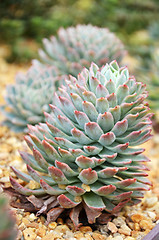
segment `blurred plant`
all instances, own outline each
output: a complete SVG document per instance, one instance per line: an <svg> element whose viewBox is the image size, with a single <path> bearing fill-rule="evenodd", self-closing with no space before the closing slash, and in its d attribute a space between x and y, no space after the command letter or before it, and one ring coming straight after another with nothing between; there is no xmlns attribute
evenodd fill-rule
<svg viewBox="0 0 159 240"><path fill-rule="evenodd" d="M150 67L151 57L153 49L153 42L148 32L149 31L143 30L135 32L129 36L127 46L128 52L132 54L131 55L136 57L140 63L141 64L137 64L136 67L135 71L136 75L138 75L142 73L142 71L147 72Z"/></svg>
<svg viewBox="0 0 159 240"><path fill-rule="evenodd" d="M6 119L2 124L6 125L16 132L20 132L27 131L27 124L35 124L39 122L44 122L44 117L43 112L45 111L50 112L49 104L51 104L53 100L53 94L59 83L60 79L58 76L58 71L54 67L46 68L40 68L37 66L32 66L26 74L21 73L17 74L16 79L16 83L13 85L7 85L7 93L5 98L6 102L5 106L1 106L1 111L4 115Z"/></svg>
<svg viewBox="0 0 159 240"><path fill-rule="evenodd" d="M112 33L108 29L104 28L99 28L95 26L89 25L78 25L75 27L70 27L66 29L62 28L59 29L57 37L52 36L49 41L48 39L43 39L44 46L44 50L40 49L39 54L41 59L44 64L56 66L63 74L69 74L76 75L82 70L83 66L88 67L92 61L98 64L100 67L107 62L117 59L120 63L126 52L123 45L119 39Z"/></svg>
<svg viewBox="0 0 159 240"><path fill-rule="evenodd" d="M155 22L157 21L153 22L152 25L151 23L148 29L149 31L150 36L153 40L158 41L159 41L159 21Z"/></svg>
<svg viewBox="0 0 159 240"><path fill-rule="evenodd" d="M1 37L0 37L2 41L6 42L13 43L18 39L21 38L21 37L24 33L24 22L19 20L6 19L2 19L0 22L0 27Z"/></svg>
<svg viewBox="0 0 159 240"><path fill-rule="evenodd" d="M101 27L108 27L112 31L124 34L129 34L141 29L146 28L152 22L159 20L158 14L159 8L157 1L153 0L147 0L143 1L137 0L120 0L122 1L114 0L79 0L75 1L71 0L64 0L66 1L57 0L51 1L53 0L25 0L21 1L13 0L6 0L4 1L0 1L0 19L17 20L24 22L25 30L24 34L28 37L33 37L39 40L41 36L44 37L48 37L48 35L42 36L41 31L47 34L50 28L51 22L52 20L52 29L51 33L55 34L60 26L67 27L71 25L82 24L86 24L90 23ZM40 32L39 24L41 22L42 26ZM48 30L43 29L44 27ZM37 25L39 27L36 29Z"/></svg>
<svg viewBox="0 0 159 240"><path fill-rule="evenodd" d="M15 224L16 220L13 214L9 208L7 199L1 193L0 196L0 220L1 218L0 225L0 240L15 240L17 235L17 231L15 227Z"/></svg>
<svg viewBox="0 0 159 240"><path fill-rule="evenodd" d="M149 71L146 75L145 77L141 76L143 80L144 80L147 85L149 93L148 102L150 106L150 107L155 114L154 117L153 125L155 130L158 132L159 132L159 47L158 49L156 48L153 53L152 56L151 66Z"/></svg>
<svg viewBox="0 0 159 240"><path fill-rule="evenodd" d="M30 41L30 42L23 39L20 39L16 41L16 42L11 45L10 49L10 53L6 58L7 62L12 63L12 62L21 63L28 63L33 59L36 57L38 57L37 52L36 54L37 47L35 43L36 42Z"/></svg>

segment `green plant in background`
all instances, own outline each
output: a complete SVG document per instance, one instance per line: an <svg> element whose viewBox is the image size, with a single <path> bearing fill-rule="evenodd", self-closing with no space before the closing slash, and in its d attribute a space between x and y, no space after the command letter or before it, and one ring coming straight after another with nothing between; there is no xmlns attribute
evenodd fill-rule
<svg viewBox="0 0 159 240"><path fill-rule="evenodd" d="M153 42L147 30L141 30L136 32L135 32L129 36L127 48L128 50L128 52L130 52L132 56L136 57L136 59L141 63L136 65L135 73L138 75L140 75L143 71L145 75L145 71L147 72L150 67L151 57L153 51L154 45L153 47Z"/></svg>
<svg viewBox="0 0 159 240"><path fill-rule="evenodd" d="M0 225L0 240L15 240L17 235L17 230L15 228L15 218L14 218L12 213L11 210L9 210L8 202L6 198L1 193L0 196L0 220L1 218Z"/></svg>
<svg viewBox="0 0 159 240"><path fill-rule="evenodd" d="M39 54L42 62L48 65L52 65L57 67L63 74L71 74L75 76L82 70L83 66L88 67L93 60L96 63L100 66L112 60L117 59L120 63L125 54L124 46L118 38L106 28L100 28L90 25L78 25L75 27L70 27L66 29L62 28L59 29L57 37L51 36L50 40L46 39L43 40L44 46L44 50L40 49Z"/></svg>
<svg viewBox="0 0 159 240"><path fill-rule="evenodd" d="M14 131L18 132L27 131L27 124L35 124L39 122L44 122L44 118L43 111L49 111L49 104L53 102L53 94L56 87L58 86L60 79L58 72L55 67L45 68L40 68L37 66L32 66L26 74L21 73L17 74L16 79L16 83L13 85L8 85L6 90L7 92L5 97L6 103L4 106L1 106L1 111L4 115L6 119L3 124L8 126Z"/></svg>
<svg viewBox="0 0 159 240"><path fill-rule="evenodd" d="M153 53L152 56L151 67L149 71L148 72L145 77L142 77L142 74L141 76L144 81L147 85L147 86L149 93L148 102L150 106L150 107L155 114L153 120L154 120L153 123L154 130L158 132L159 130L159 48L155 48Z"/></svg>
<svg viewBox="0 0 159 240"><path fill-rule="evenodd" d="M0 28L1 36L1 40L5 41L6 42L12 43L14 42L22 36L24 32L24 25L23 21L7 19L2 19L0 22Z"/></svg>
<svg viewBox="0 0 159 240"><path fill-rule="evenodd" d="M151 23L159 21L159 14L158 16L159 6L157 0L147 0L143 1L139 0L134 1L134 0L80 0L75 1L71 0L67 0L63 1L59 0L33 0L24 0L20 1L14 0L6 0L4 1L0 1L0 28L1 34L0 38L1 42L4 38L6 42L11 40L15 43L20 38L31 38L36 41L40 42L42 38L46 38L52 35L56 34L57 30L61 27L65 28L73 25L82 24L90 24L101 27L106 27L117 34L126 45L129 41L129 36L135 32L148 27ZM148 50L142 48L139 54L143 59L143 54ZM132 41L132 44L129 49L134 55L135 48ZM14 21L15 26L11 27ZM7 37L11 35L13 36L11 38Z"/></svg>
<svg viewBox="0 0 159 240"><path fill-rule="evenodd" d="M12 62L21 63L27 63L29 62L33 59L39 56L38 55L36 52L38 48L38 46L34 43L36 42L31 41L27 41L24 39L18 39L17 41L12 44L11 50L10 54L6 57L7 62L12 63Z"/></svg>
<svg viewBox="0 0 159 240"><path fill-rule="evenodd" d="M150 36L153 40L158 41L159 44L159 20L156 22L154 22L148 26L150 27L148 28Z"/></svg>
<svg viewBox="0 0 159 240"><path fill-rule="evenodd" d="M32 204L39 214L47 211L47 221L55 221L58 216L63 212L69 215L76 227L80 225L79 220L80 212L84 210L87 216L88 222L91 224L97 221L107 222L107 217L120 211L121 208L127 204L137 204L144 195L144 191L149 190L150 183L144 170L148 170L144 162L150 161L142 154L144 149L135 147L151 138L151 114L148 113L149 108L145 105L145 99L147 95L144 84L135 81L134 77L130 77L127 67L120 68L115 60L109 64L106 64L101 70L93 62L89 70L85 68L78 76L78 80L74 77L70 76L70 80L66 80L66 86L61 87L55 96L54 105L50 105L51 109L51 114L45 113L46 123L34 126L29 126L30 134L25 139L32 151L34 155L24 152L20 153L27 166L28 174L20 172L18 169L12 168L17 177L23 180L28 184L22 186L15 179L11 178L11 183L16 192L18 192ZM35 187L31 188L30 183L36 181ZM16 206L14 199L11 205ZM25 204L21 204L21 208L25 208Z"/></svg>

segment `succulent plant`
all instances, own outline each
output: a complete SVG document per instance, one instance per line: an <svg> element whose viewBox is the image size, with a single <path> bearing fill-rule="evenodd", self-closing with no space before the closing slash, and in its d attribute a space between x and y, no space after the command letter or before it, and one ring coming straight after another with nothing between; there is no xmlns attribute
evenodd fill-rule
<svg viewBox="0 0 159 240"><path fill-rule="evenodd" d="M125 50L123 45L120 40L116 37L114 33L112 33L106 28L100 28L95 26L89 25L78 25L75 27L70 27L66 29L60 28L58 32L57 37L53 36L49 39L51 40L45 38L43 41L44 50L40 49L39 54L42 62L49 65L53 65L59 68L63 74L71 74L75 76L82 70L83 66L89 67L92 61L99 65L100 67L105 64L115 59L120 62L125 54ZM33 61L37 63L37 60Z"/></svg>
<svg viewBox="0 0 159 240"><path fill-rule="evenodd" d="M22 132L27 130L27 124L35 124L39 122L44 122L44 118L43 111L49 111L48 104L52 103L53 95L55 89L58 84L58 72L56 68L52 67L44 68L46 67L40 68L37 66L31 66L31 67L26 74L22 73L18 73L16 77L16 83L13 85L8 85L6 91L7 91L5 99L6 103L5 105L1 106L1 110L4 115L6 119L3 124L8 126L14 131L18 132Z"/></svg>
<svg viewBox="0 0 159 240"><path fill-rule="evenodd" d="M54 105L50 105L51 113L45 113L46 122L35 126L29 126L30 132L25 138L28 145L32 150L33 154L22 152L21 155L27 166L28 174L20 172L18 169L12 168L17 177L28 183L24 186L20 185L15 179L11 178L11 183L15 191L26 197L32 203L39 214L48 208L48 213L47 220L55 221L59 214L66 210L68 210L71 219L77 228L80 224L78 219L80 212L84 209L89 223L92 224L97 220L104 222L110 214L116 214L126 204L137 204L144 195L144 191L149 190L150 181L146 178L148 167L143 163L150 160L142 154L144 149L135 147L146 141L151 137L151 114L147 112L149 109L146 102L144 101L147 96L144 83L136 82L135 77L129 77L129 73L126 67L120 68L115 60L109 64L107 64L100 70L96 64L92 63L89 71L85 68L78 76L78 80L74 77L70 76L70 80L66 80L66 85L61 87L57 93L55 93ZM45 205L44 197L48 197L47 201L51 205ZM34 183L31 188L30 183Z"/></svg>
<svg viewBox="0 0 159 240"><path fill-rule="evenodd" d="M15 228L15 218L14 218L12 213L11 210L8 209L8 203L6 197L4 197L1 193L0 198L0 220L1 218L0 225L0 240L15 240L16 238L17 232Z"/></svg>

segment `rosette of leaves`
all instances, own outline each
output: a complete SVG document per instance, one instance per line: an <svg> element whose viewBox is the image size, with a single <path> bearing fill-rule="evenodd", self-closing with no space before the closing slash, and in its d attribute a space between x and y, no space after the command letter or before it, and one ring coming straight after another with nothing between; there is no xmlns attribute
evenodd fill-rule
<svg viewBox="0 0 159 240"><path fill-rule="evenodd" d="M95 26L89 25L78 25L75 27L70 27L66 29L60 28L58 32L57 37L53 36L49 39L44 39L43 44L44 50L40 49L39 54L42 62L46 64L55 66L64 74L71 74L75 76L82 70L83 66L89 67L92 61L101 66L108 62L109 62L115 59L119 62L121 61L125 54L125 50L123 45L120 40L116 37L114 33L110 32L107 28L100 28Z"/></svg>
<svg viewBox="0 0 159 240"><path fill-rule="evenodd" d="M6 197L4 197L1 193L0 198L0 220L1 218L0 225L0 240L14 240L16 239L17 231L15 228L15 218L14 218L12 213L11 210L8 209L8 203Z"/></svg>
<svg viewBox="0 0 159 240"><path fill-rule="evenodd" d="M56 68L52 67L45 68L45 67L41 68L38 66L31 66L29 70L28 70L26 74L22 73L18 73L15 80L16 80L15 84L7 86L5 99L6 103L5 105L1 106L1 110L5 117L4 125L6 125L16 132L23 132L27 131L27 124L35 124L40 122L44 122L44 118L43 111L49 111L48 105L52 102L53 98L53 94L55 89L59 83L58 72Z"/></svg>
<svg viewBox="0 0 159 240"><path fill-rule="evenodd" d="M51 113L45 113L46 123L41 124L34 126L29 126L30 131L29 135L25 137L26 142L33 152L33 155L22 151L21 155L27 166L28 174L20 172L18 169L12 168L17 177L29 183L22 187L15 179L11 178L11 183L16 192L33 204L34 208L38 213L47 212L47 221L55 221L58 216L63 212L68 213L73 222L76 227L80 226L79 220L80 212L85 211L88 221L91 224L96 221L104 223L108 220L108 216L118 213L121 208L127 204L137 204L144 195L144 191L149 190L150 181L145 177L148 175L145 171L149 168L143 163L150 160L142 154L145 149L136 147L151 138L151 115L145 101L147 94L144 83L136 82L135 77L130 77L127 67L119 68L118 63L114 61L106 65L101 70L93 63L88 71L85 67L78 78L72 77L66 81L66 85L61 87L55 95L54 101L55 105L50 105ZM30 183L34 183L31 188ZM15 207L17 203L12 203ZM25 209L25 204L21 206Z"/></svg>

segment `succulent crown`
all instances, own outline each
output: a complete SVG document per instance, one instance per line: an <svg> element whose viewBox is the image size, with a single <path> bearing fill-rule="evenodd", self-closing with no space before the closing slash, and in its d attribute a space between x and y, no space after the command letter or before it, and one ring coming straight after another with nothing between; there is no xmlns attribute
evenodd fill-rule
<svg viewBox="0 0 159 240"><path fill-rule="evenodd" d="M150 183L145 172L147 168L143 163L150 160L142 154L145 149L133 147L146 141L150 138L151 114L147 113L149 109L144 101L147 96L144 83L136 82L135 77L129 77L129 73L126 67L120 68L115 60L109 64L106 64L101 70L93 62L89 70L85 68L78 76L78 80L73 77L66 81L66 85L61 87L55 95L54 101L55 105L50 105L51 113L45 113L46 123L34 126L29 126L30 132L29 136L26 136L26 141L33 152L33 156L27 153L21 153L22 157L26 163L29 175L24 174L13 168L16 175L27 182L34 180L40 184L38 189L31 189L23 187L11 178L11 182L14 189L24 195L33 195L39 196L45 194L56 196L55 204L56 208L51 209L55 217L65 209L71 209L70 216L76 226L79 224L78 220L79 212L84 208L88 219L88 223L92 223L104 212L112 214L119 211L125 204L137 204L143 196L144 191L149 189Z"/></svg>
<svg viewBox="0 0 159 240"><path fill-rule="evenodd" d="M124 56L126 52L123 45L120 40L116 37L114 33L112 33L106 28L101 28L90 25L78 25L75 27L70 27L66 29L60 28L58 32L57 37L53 36L49 39L44 39L43 42L44 50L40 49L39 54L42 62L49 65L53 65L60 69L60 72L64 74L71 74L75 76L81 71L83 66L89 67L92 61L96 63L101 67L102 65L115 59L120 62Z"/></svg>

